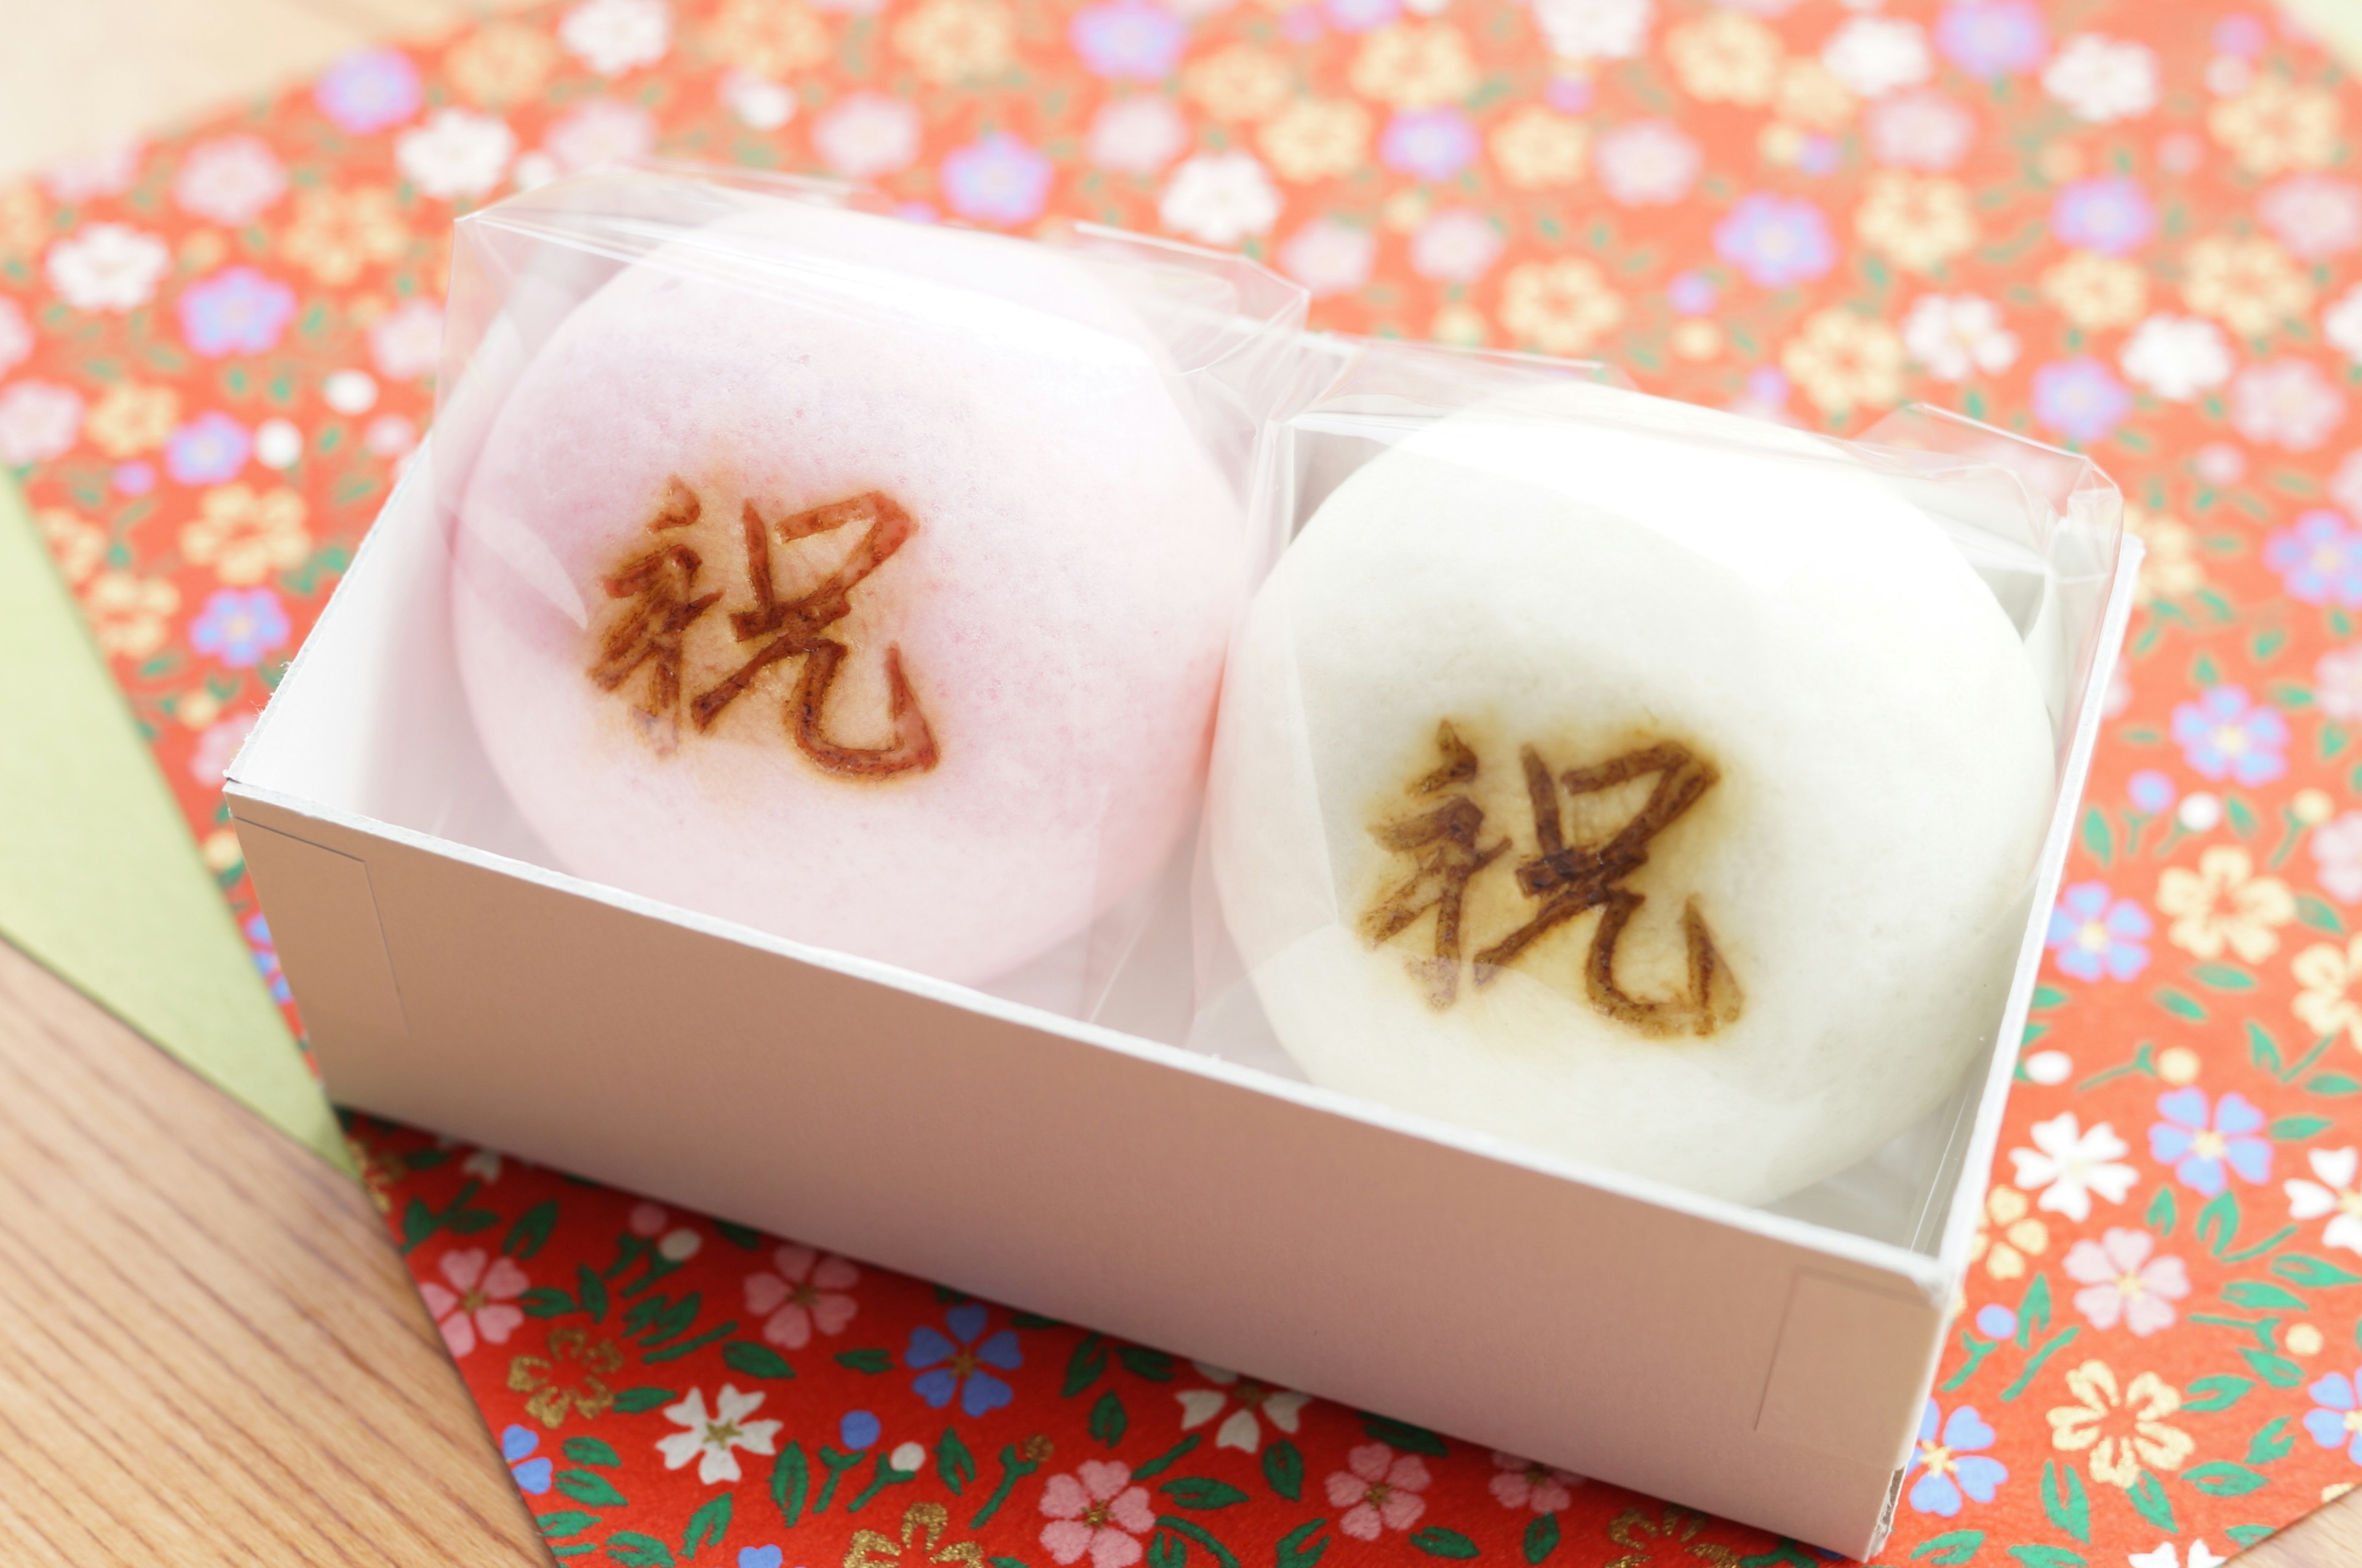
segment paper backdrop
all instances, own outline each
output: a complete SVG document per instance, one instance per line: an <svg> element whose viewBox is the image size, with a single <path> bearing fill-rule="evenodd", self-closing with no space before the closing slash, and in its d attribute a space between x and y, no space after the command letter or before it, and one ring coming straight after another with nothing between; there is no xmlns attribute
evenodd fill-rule
<svg viewBox="0 0 2362 1568"><path fill-rule="evenodd" d="M485 24L432 47L363 52L273 103L0 192L0 442L270 977L276 964L218 803L219 774L427 418L451 215L567 167L645 150L868 178L923 215L1017 228L1073 215L1252 249L1313 288L1320 325L1610 359L1650 390L1847 431L1915 396L2090 451L2123 483L2151 555L2125 675L2097 765L1959 1334L1907 1480L1889 1562L2201 1568L2362 1479L2362 813L2354 799L2362 711L2362 473L2352 401L2362 348L2362 191L2351 171L2358 100L2327 56L2266 11L2193 3L1698 4L1684 0L1343 0L1288 5L589 0ZM354 1143L448 1342L559 1554L629 1563L1210 1566L1479 1558L1581 1568L1808 1560L1758 1534L1368 1416L367 1121Z"/></svg>

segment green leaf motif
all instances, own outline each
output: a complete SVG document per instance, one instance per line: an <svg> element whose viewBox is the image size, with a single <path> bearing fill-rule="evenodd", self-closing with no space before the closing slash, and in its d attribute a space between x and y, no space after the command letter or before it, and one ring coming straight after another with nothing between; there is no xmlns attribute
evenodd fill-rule
<svg viewBox="0 0 2362 1568"><path fill-rule="evenodd" d="M2047 1274L2037 1271L2022 1297L2019 1311L2019 1322L2015 1339L2021 1349L2030 1346L2032 1340L2047 1327L2051 1320L2051 1293L2047 1281Z"/></svg>
<svg viewBox="0 0 2362 1568"><path fill-rule="evenodd" d="M966 1484L976 1477L977 1468L973 1455L961 1440L955 1429L947 1426L936 1447L936 1464L938 1476L955 1496L963 1493Z"/></svg>
<svg viewBox="0 0 2362 1568"><path fill-rule="evenodd" d="M1479 1548L1468 1536L1442 1527L1429 1527L1415 1532L1408 1538L1410 1545L1427 1555L1453 1560L1473 1559L1479 1555Z"/></svg>
<svg viewBox="0 0 2362 1568"><path fill-rule="evenodd" d="M2235 1192L2225 1190L2204 1205L2197 1216L2195 1229L2200 1242L2218 1256L2229 1249L2235 1238L2240 1223L2240 1209Z"/></svg>
<svg viewBox="0 0 2362 1568"><path fill-rule="evenodd" d="M2095 805L2088 808L2081 824L2081 836L2083 846L2103 867L2112 864L2114 853L2114 836L2105 812Z"/></svg>
<svg viewBox="0 0 2362 1568"><path fill-rule="evenodd" d="M2328 1073L2318 1075L2307 1081L2303 1087L2308 1092L2326 1096L2345 1096L2362 1093L2362 1082L2342 1074Z"/></svg>
<svg viewBox="0 0 2362 1568"><path fill-rule="evenodd" d="M2063 1005L2070 999L2069 993L2059 988L2045 985L2037 987L2033 994L2031 1004L2031 1010L2045 1010Z"/></svg>
<svg viewBox="0 0 2362 1568"><path fill-rule="evenodd" d="M792 1366L769 1346L751 1341L730 1341L723 1345L722 1353L724 1363L733 1369L751 1376L772 1379L788 1379L796 1376Z"/></svg>
<svg viewBox="0 0 2362 1568"><path fill-rule="evenodd" d="M602 1321L609 1307L609 1298L606 1285L587 1264L579 1265L579 1297L583 1307L596 1321Z"/></svg>
<svg viewBox="0 0 2362 1568"><path fill-rule="evenodd" d="M1398 1450L1418 1453L1432 1457L1442 1457L1449 1452L1442 1438L1430 1430L1390 1419L1363 1412L1362 1424L1364 1434L1374 1441L1385 1442Z"/></svg>
<svg viewBox="0 0 2362 1568"><path fill-rule="evenodd" d="M2164 988L2154 993L2154 998L2167 1011L2190 1021L2205 1022L2209 1014L2202 1005L2184 993L2170 988Z"/></svg>
<svg viewBox="0 0 2362 1568"><path fill-rule="evenodd" d="M2090 1543L2090 1511L2087 1493L2072 1464L2063 1467L2054 1461L2045 1461L2039 1494L2046 1516L2054 1526L2083 1543Z"/></svg>
<svg viewBox="0 0 2362 1568"><path fill-rule="evenodd" d="M2276 1533L2275 1527L2257 1525L2240 1525L2226 1527L2224 1533L2243 1547L2250 1547Z"/></svg>
<svg viewBox="0 0 2362 1568"><path fill-rule="evenodd" d="M2308 1308L2303 1299L2282 1286L2265 1281L2239 1280L2225 1285L2222 1292L2224 1298L2239 1307L2257 1309L2281 1309L2303 1311Z"/></svg>
<svg viewBox="0 0 2362 1568"><path fill-rule="evenodd" d="M764 1240L762 1233L749 1227L723 1220L714 1220L714 1225L717 1231L724 1240L743 1250L751 1252L758 1249Z"/></svg>
<svg viewBox="0 0 2362 1568"><path fill-rule="evenodd" d="M726 1489L698 1508L689 1521L683 1535L683 1556L693 1557L705 1545L721 1546L731 1522L733 1511L733 1494Z"/></svg>
<svg viewBox="0 0 2362 1568"><path fill-rule="evenodd" d="M2171 1189L2161 1185L2155 1193L2148 1206L2145 1219L2147 1223L2161 1236L2169 1236L2178 1220L2178 1206Z"/></svg>
<svg viewBox="0 0 2362 1568"><path fill-rule="evenodd" d="M1246 1501L1249 1495L1237 1487L1215 1479L1204 1477L1181 1477L1166 1483L1160 1488L1179 1506L1200 1511L1218 1509Z"/></svg>
<svg viewBox="0 0 2362 1568"><path fill-rule="evenodd" d="M781 1513L785 1526L792 1528L799 1522L808 1499L810 1484L809 1463L800 1442L791 1441L775 1461L770 1480L770 1492Z"/></svg>
<svg viewBox="0 0 2362 1568"><path fill-rule="evenodd" d="M1166 1452L1133 1469L1131 1477L1135 1481L1144 1481L1162 1474L1198 1446L1202 1440L1199 1434L1191 1433L1186 1436Z"/></svg>
<svg viewBox="0 0 2362 1568"><path fill-rule="evenodd" d="M1158 1530L1152 1536L1147 1553L1148 1568L1184 1568L1187 1556L1187 1543L1169 1531Z"/></svg>
<svg viewBox="0 0 2362 1568"><path fill-rule="evenodd" d="M639 1413L679 1400L679 1391L657 1386L639 1386L622 1391L617 1395L614 1408L619 1412L628 1414Z"/></svg>
<svg viewBox="0 0 2362 1568"><path fill-rule="evenodd" d="M562 1510L538 1516L536 1521L546 1538L559 1539L578 1533L600 1521L597 1515L583 1510Z"/></svg>
<svg viewBox="0 0 2362 1568"><path fill-rule="evenodd" d="M502 1243L502 1253L527 1261L535 1256L547 1241L558 1215L558 1205L555 1199L546 1199L529 1209L513 1222Z"/></svg>
<svg viewBox="0 0 2362 1568"><path fill-rule="evenodd" d="M1087 1432L1093 1438L1110 1449L1120 1441L1128 1429L1129 1416L1123 1401L1114 1388L1109 1388L1095 1402L1087 1419Z"/></svg>
<svg viewBox="0 0 2362 1568"><path fill-rule="evenodd" d="M2196 1379L2189 1386L2190 1393L2196 1397L2185 1400L2182 1409L2195 1413L2205 1413L2229 1408L2255 1386L2254 1380L2230 1375L2214 1375Z"/></svg>
<svg viewBox="0 0 2362 1568"><path fill-rule="evenodd" d="M2341 935L2345 933L2344 923L2332 906L2316 898L2301 895L2296 900L2298 918L2304 924L2329 933Z"/></svg>
<svg viewBox="0 0 2362 1568"><path fill-rule="evenodd" d="M1284 1439L1276 1439L1264 1452L1261 1463L1266 1482L1275 1495L1290 1502L1300 1500L1305 1467L1300 1452L1293 1442Z"/></svg>
<svg viewBox="0 0 2362 1568"><path fill-rule="evenodd" d="M1061 1390L1062 1397L1070 1397L1081 1393L1097 1382L1106 1370L1109 1357L1104 1342L1097 1333L1086 1335L1076 1345L1069 1359Z"/></svg>
<svg viewBox="0 0 2362 1568"><path fill-rule="evenodd" d="M2086 1560L2079 1553L2068 1549L2043 1545L2022 1545L2010 1548L2009 1554L2025 1568L2086 1568Z"/></svg>
<svg viewBox="0 0 2362 1568"><path fill-rule="evenodd" d="M2251 1441L2245 1461L2250 1465L2268 1463L2286 1456L2293 1449L2294 1438L2290 1430L2290 1418L2280 1417L2259 1429Z"/></svg>
<svg viewBox="0 0 2362 1568"><path fill-rule="evenodd" d="M555 1483L557 1490L575 1500L591 1507L605 1507L627 1506L628 1499L604 1478L588 1470L573 1469L558 1473Z"/></svg>
<svg viewBox="0 0 2362 1568"><path fill-rule="evenodd" d="M1537 1568L1555 1551L1562 1540L1562 1529L1555 1513L1543 1513L1536 1516L1529 1524L1523 1535L1522 1549L1526 1562Z"/></svg>
<svg viewBox="0 0 2362 1568"><path fill-rule="evenodd" d="M563 1315L577 1309L577 1304L570 1294L554 1288L538 1287L525 1291L519 1298L519 1305L528 1317L544 1319Z"/></svg>
<svg viewBox="0 0 2362 1568"><path fill-rule="evenodd" d="M2301 1141L2328 1130L2333 1124L2329 1119L2316 1116L2296 1116L2278 1119L2269 1124L2268 1132L2273 1139L2284 1142Z"/></svg>
<svg viewBox="0 0 2362 1568"><path fill-rule="evenodd" d="M1214 1556L1220 1568L1239 1568L1238 1558L1206 1529L1189 1520L1171 1516L1159 1516L1156 1520L1157 1525L1204 1548Z"/></svg>
<svg viewBox="0 0 2362 1568"><path fill-rule="evenodd" d="M2242 1352L2242 1358L2266 1381L2278 1388L2293 1388L2304 1380L2303 1369L2295 1363L2275 1353L2257 1349L2248 1349Z"/></svg>
<svg viewBox="0 0 2362 1568"><path fill-rule="evenodd" d="M2169 1499L2160 1482L2153 1474L2144 1471L2127 1496L2135 1510L2154 1526L2170 1534L2178 1532L2178 1526Z"/></svg>
<svg viewBox="0 0 2362 1568"><path fill-rule="evenodd" d="M2276 1076L2281 1072L2283 1064L2277 1042L2261 1025L2251 1020L2245 1025L2252 1062L2258 1067Z"/></svg>
<svg viewBox="0 0 2362 1568"><path fill-rule="evenodd" d="M1118 1361L1134 1375L1154 1382L1169 1382L1175 1376L1175 1367L1173 1358L1164 1353L1137 1346L1127 1345L1119 1348L1116 1353Z"/></svg>
<svg viewBox="0 0 2362 1568"><path fill-rule="evenodd" d="M2216 963L2195 966L2191 973L2199 983L2212 989L2230 991L2242 991L2253 989L2257 983L2253 976L2236 966Z"/></svg>
<svg viewBox="0 0 2362 1568"><path fill-rule="evenodd" d="M1918 1546L1912 1554L1914 1562L1924 1561L1942 1568L1955 1568L1972 1562L1984 1541L1985 1532L1981 1530L1952 1530L1931 1538Z"/></svg>
<svg viewBox="0 0 2362 1568"><path fill-rule="evenodd" d="M1012 1326L1021 1330L1053 1330L1066 1326L1061 1320L1036 1313L1021 1311L1012 1311L1010 1316Z"/></svg>
<svg viewBox="0 0 2362 1568"><path fill-rule="evenodd" d="M2216 1496L2240 1496L2258 1490L2268 1484L2268 1478L2244 1465L2224 1462L2198 1465L2183 1474L2183 1479L2202 1492Z"/></svg>
<svg viewBox="0 0 2362 1568"><path fill-rule="evenodd" d="M2271 1264L2271 1271L2297 1284L2313 1287L2330 1287L2362 1283L2362 1276L2335 1264L2305 1254L2285 1254Z"/></svg>
<svg viewBox="0 0 2362 1568"><path fill-rule="evenodd" d="M1329 1522L1324 1518L1316 1518L1296 1528L1279 1540L1276 1551L1277 1568L1313 1568L1330 1545L1330 1538L1313 1539Z"/></svg>
<svg viewBox="0 0 2362 1568"><path fill-rule="evenodd" d="M607 1554L626 1568L672 1568L677 1560L664 1541L638 1532L625 1531L612 1537L607 1544Z"/></svg>
<svg viewBox="0 0 2362 1568"><path fill-rule="evenodd" d="M892 1353L888 1350L877 1348L865 1348L840 1352L833 1358L839 1364L855 1372L870 1375L883 1374L892 1370L894 1364Z"/></svg>
<svg viewBox="0 0 2362 1568"><path fill-rule="evenodd" d="M609 1443L593 1437L580 1436L565 1440L561 1449L568 1459L579 1464L617 1467L622 1463L620 1456Z"/></svg>

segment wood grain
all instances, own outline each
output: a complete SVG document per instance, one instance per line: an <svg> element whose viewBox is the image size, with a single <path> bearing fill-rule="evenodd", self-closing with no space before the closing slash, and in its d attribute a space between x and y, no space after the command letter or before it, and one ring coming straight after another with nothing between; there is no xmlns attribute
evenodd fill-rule
<svg viewBox="0 0 2362 1568"><path fill-rule="evenodd" d="M15 950L0 944L0 1562L83 1568L95 1564L538 1564L550 1561L370 1200L360 1189L235 1105Z"/></svg>

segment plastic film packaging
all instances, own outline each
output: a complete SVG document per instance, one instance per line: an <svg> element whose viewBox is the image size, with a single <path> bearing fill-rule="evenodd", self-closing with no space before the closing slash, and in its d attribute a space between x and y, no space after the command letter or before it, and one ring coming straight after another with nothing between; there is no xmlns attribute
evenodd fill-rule
<svg viewBox="0 0 2362 1568"><path fill-rule="evenodd" d="M1293 544L1257 597L1231 655L1200 871L1198 1043L1526 1149L1790 1212L1904 1244L1931 1245L1992 1050L2027 944L2036 876L2099 640L2122 511L2113 486L2086 460L1948 415L1906 409L1852 442L1639 394L1595 373L1400 345L1339 345L1335 381L1284 425Z"/></svg>

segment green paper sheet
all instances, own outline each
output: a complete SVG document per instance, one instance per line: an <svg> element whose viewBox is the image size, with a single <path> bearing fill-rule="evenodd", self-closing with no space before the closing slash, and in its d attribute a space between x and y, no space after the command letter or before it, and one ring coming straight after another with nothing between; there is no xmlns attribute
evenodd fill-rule
<svg viewBox="0 0 2362 1568"><path fill-rule="evenodd" d="M0 478L0 933L298 1142L348 1169L341 1136L328 1105L269 994L138 727L14 485Z"/></svg>

